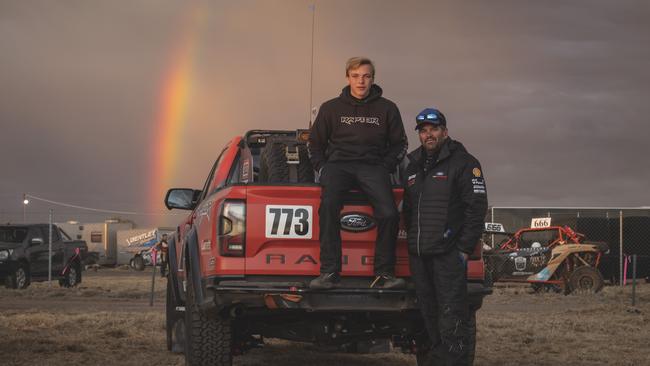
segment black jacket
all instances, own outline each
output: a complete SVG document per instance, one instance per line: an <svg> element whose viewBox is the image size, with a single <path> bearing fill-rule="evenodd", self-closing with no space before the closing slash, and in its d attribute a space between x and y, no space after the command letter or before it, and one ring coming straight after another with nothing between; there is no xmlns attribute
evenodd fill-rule
<svg viewBox="0 0 650 366"><path fill-rule="evenodd" d="M483 231L485 217L487 210L487 194L481 166L477 159L470 155L461 143L448 138L443 144L437 158L430 166L425 167L425 150L421 147L408 154L409 163L403 174L404 186L403 212L406 225L409 253L422 256L444 253L456 247L461 251L469 254L473 251Z"/></svg>
<svg viewBox="0 0 650 366"><path fill-rule="evenodd" d="M340 96L323 103L311 129L308 147L311 161L314 168L318 170L327 162L335 162L354 161L385 166L389 171L393 171L398 163L402 160L407 151L407 140L399 110L395 104L382 96L382 89L376 85L372 85L369 95L363 100L356 99L351 95L349 86L344 88Z"/></svg>

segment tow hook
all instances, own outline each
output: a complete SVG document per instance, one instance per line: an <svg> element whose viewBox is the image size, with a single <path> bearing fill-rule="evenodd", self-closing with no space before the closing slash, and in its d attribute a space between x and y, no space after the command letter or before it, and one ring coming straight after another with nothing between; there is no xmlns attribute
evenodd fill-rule
<svg viewBox="0 0 650 366"><path fill-rule="evenodd" d="M291 294L264 294L264 301L267 308L272 309L285 308L283 309L292 308L299 308L298 304L302 301L303 297L301 295Z"/></svg>

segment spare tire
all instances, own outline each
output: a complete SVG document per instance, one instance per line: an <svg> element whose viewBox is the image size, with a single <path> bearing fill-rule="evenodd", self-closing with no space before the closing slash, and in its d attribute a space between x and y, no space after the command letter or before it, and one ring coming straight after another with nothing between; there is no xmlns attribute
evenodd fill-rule
<svg viewBox="0 0 650 366"><path fill-rule="evenodd" d="M600 272L596 268L588 266L582 266L575 269L569 276L569 286L570 292L578 291L581 292L599 292L603 287L604 280Z"/></svg>
<svg viewBox="0 0 650 366"><path fill-rule="evenodd" d="M274 142L270 141L262 150L260 156L260 166L259 181L263 183L288 183L292 182L290 171L290 164L288 164L286 154L287 144L280 142ZM299 155L299 162L296 166L296 178L294 182L301 183L314 183L314 172L310 162L306 146L304 145L296 145Z"/></svg>

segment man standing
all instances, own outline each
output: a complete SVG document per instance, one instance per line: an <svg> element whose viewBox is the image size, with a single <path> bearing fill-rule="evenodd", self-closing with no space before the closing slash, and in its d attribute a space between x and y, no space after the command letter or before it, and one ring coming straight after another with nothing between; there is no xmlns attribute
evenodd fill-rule
<svg viewBox="0 0 650 366"><path fill-rule="evenodd" d="M399 215L393 198L390 175L407 152L407 141L399 110L395 104L382 96L382 89L374 84L375 70L373 63L367 58L355 57L348 60L346 70L347 85L339 96L326 102L322 105L311 129L308 147L313 168L319 172L322 191L319 211L320 221L320 276L310 282L310 289L330 289L339 286L342 254L339 216L343 205L343 194L353 188L361 189L369 198L377 225L377 234L374 263L375 278L370 287L396 288L405 287L405 280L394 277L395 249L399 219Z"/></svg>
<svg viewBox="0 0 650 366"><path fill-rule="evenodd" d="M165 277L166 273L168 261L168 252L169 248L168 241L168 236L165 232L162 236L161 240L155 245L155 249L161 253L161 261L160 265L161 277Z"/></svg>
<svg viewBox="0 0 650 366"><path fill-rule="evenodd" d="M476 246L483 231L485 215L487 211L487 193L482 170L478 160L468 153L461 143L448 137L446 118L438 109L428 108L416 116L416 125L421 146L408 155L409 164L404 174L404 189L403 212L406 225L411 275L414 282L421 310L431 342L430 363L438 365L467 365L472 363L470 352L474 345L470 338L470 313L467 296L467 259Z"/></svg>

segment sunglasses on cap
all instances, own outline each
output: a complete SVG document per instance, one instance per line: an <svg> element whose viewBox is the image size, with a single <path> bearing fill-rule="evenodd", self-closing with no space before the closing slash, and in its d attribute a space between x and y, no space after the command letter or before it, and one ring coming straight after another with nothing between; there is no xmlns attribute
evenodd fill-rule
<svg viewBox="0 0 650 366"><path fill-rule="evenodd" d="M429 113L429 114L425 114L419 115L416 118L417 122L431 122L435 124L439 124L443 122L441 120L436 113Z"/></svg>

